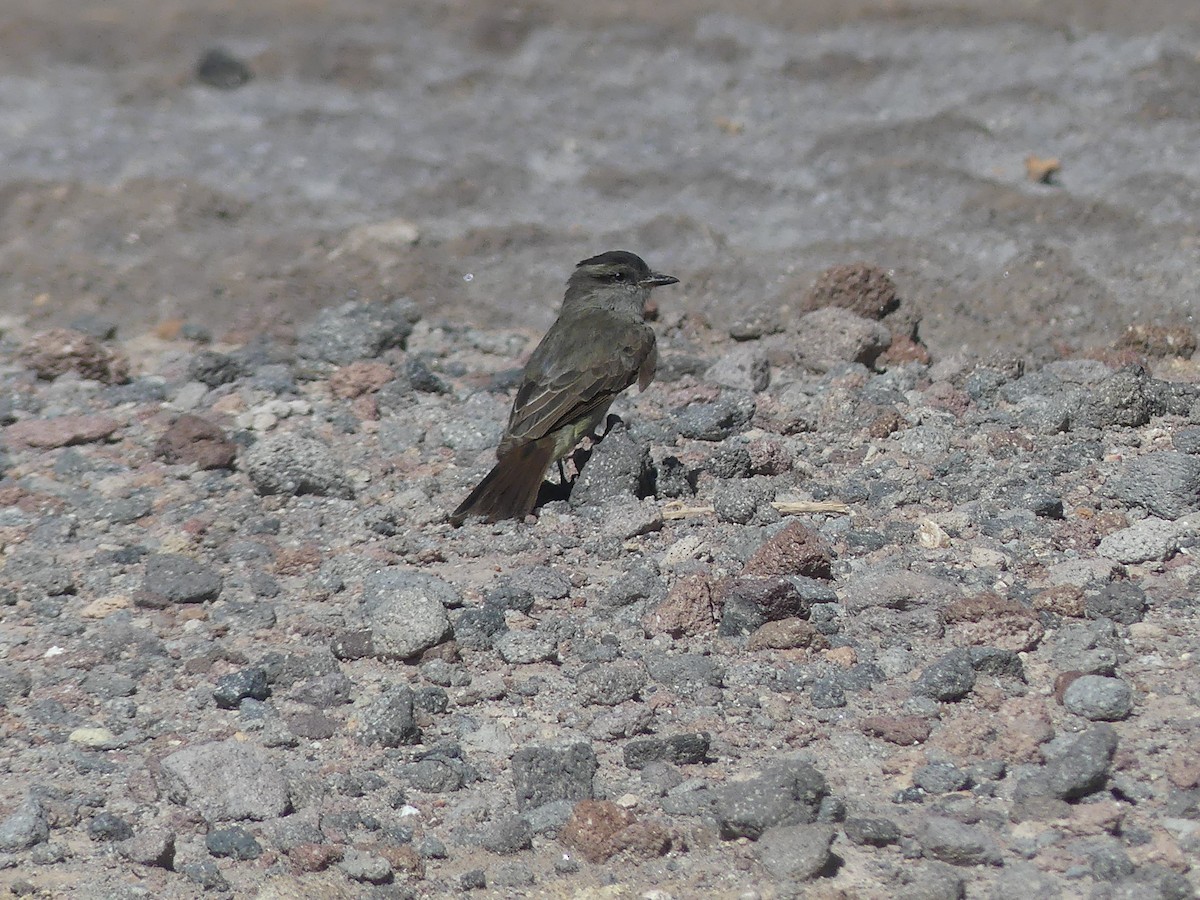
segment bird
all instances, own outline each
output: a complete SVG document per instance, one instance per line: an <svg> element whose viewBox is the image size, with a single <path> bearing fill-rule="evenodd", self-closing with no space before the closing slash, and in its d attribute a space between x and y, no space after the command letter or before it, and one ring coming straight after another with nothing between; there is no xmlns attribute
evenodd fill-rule
<svg viewBox="0 0 1200 900"><path fill-rule="evenodd" d="M470 516L480 516L490 522L506 519L523 519L533 511L546 470L552 463L559 462L603 421L613 400L636 381L644 391L654 377L657 360L655 332L645 321L645 306L653 288L679 283L676 277L655 272L636 254L616 249L580 261L569 277L560 313L525 364L506 427L496 451L498 462L449 516L450 523L460 525Z"/></svg>

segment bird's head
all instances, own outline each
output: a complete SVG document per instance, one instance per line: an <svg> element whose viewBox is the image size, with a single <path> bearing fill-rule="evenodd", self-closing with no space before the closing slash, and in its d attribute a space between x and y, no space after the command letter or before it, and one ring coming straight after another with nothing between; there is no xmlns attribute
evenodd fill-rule
<svg viewBox="0 0 1200 900"><path fill-rule="evenodd" d="M579 262L568 282L566 303L621 308L633 305L640 313L653 287L676 284L679 280L672 276L654 272L640 257L630 252L618 250L606 252Z"/></svg>

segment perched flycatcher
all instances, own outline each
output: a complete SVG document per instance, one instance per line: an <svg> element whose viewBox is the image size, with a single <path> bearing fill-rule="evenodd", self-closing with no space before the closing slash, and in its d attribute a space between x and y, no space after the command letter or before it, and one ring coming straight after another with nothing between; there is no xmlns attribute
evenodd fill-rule
<svg viewBox="0 0 1200 900"><path fill-rule="evenodd" d="M533 510L547 467L568 454L584 436L592 434L605 417L613 399L636 381L643 391L653 378L657 361L655 333L644 321L645 304L653 287L677 283L678 278L653 272L639 256L626 251L609 251L580 262L570 277L559 316L533 352L525 366L506 429L497 449L498 462L451 515L450 521L459 525L469 516L481 516L490 522L508 518L522 519Z"/></svg>

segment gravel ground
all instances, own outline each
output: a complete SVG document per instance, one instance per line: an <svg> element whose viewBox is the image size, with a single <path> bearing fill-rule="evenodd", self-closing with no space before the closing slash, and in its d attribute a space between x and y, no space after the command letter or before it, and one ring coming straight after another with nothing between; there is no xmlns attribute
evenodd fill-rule
<svg viewBox="0 0 1200 900"><path fill-rule="evenodd" d="M1200 15L1193 4L962 4L728 5L427 5L264 3L234 14L221 3L13 3L1 54L0 313L0 889L41 897L1001 898L1188 898L1200 887L1200 700L1195 599L1200 588L1200 362L1193 359L1200 197ZM621 421L570 461L571 486L548 481L536 520L450 527L444 518L491 465L521 361L549 321L574 260L621 246L683 282L656 300L659 379L613 406Z"/></svg>

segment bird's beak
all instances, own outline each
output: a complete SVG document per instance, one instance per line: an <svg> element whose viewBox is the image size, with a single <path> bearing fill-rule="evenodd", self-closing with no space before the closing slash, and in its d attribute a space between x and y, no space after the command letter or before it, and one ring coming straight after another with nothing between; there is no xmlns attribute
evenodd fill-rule
<svg viewBox="0 0 1200 900"><path fill-rule="evenodd" d="M652 273L646 278L642 279L639 283L640 286L649 287L663 286L678 283L679 279L669 275L657 273Z"/></svg>

